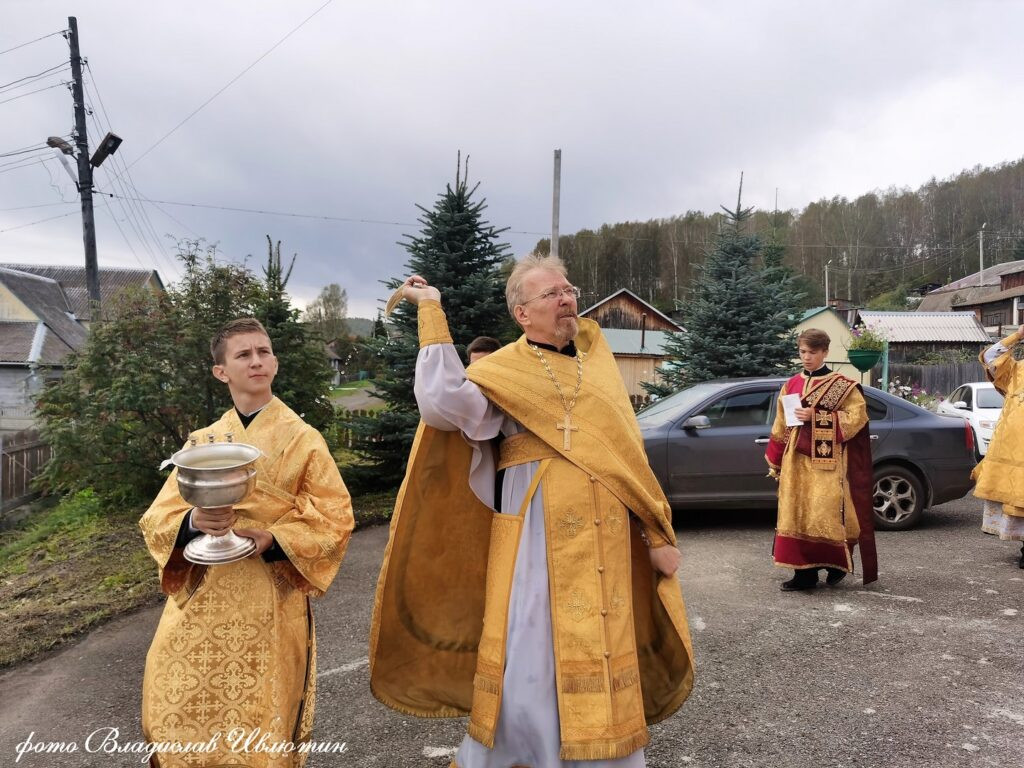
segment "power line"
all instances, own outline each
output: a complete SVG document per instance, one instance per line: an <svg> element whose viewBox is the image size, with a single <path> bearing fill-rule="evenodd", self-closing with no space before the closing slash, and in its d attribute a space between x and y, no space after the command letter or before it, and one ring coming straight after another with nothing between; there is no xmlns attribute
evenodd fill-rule
<svg viewBox="0 0 1024 768"><path fill-rule="evenodd" d="M18 170L20 169L32 167L38 164L44 164L52 161L56 158L50 157L51 158L43 157L39 157L31 160L31 162L26 162L22 165L18 165L8 168L0 169L0 174L6 173Z"/></svg>
<svg viewBox="0 0 1024 768"><path fill-rule="evenodd" d="M12 166L21 163L28 162L29 165L34 165L36 159L50 156L50 153L37 151L35 154L29 156L25 156L14 159L4 163L0 163L0 168Z"/></svg>
<svg viewBox="0 0 1024 768"><path fill-rule="evenodd" d="M124 201L119 200L118 203L125 215L125 219L132 228L144 249L149 253L150 257L155 261L155 254L150 244L146 239L144 235L144 229L140 219L129 201L127 207ZM89 107L87 113L99 135L102 136L104 132L92 109ZM103 171L109 175L111 173L109 167L105 166L101 166ZM121 189L125 194L129 193L127 189L123 184L119 184ZM115 162L111 156L110 163Z"/></svg>
<svg viewBox="0 0 1024 768"><path fill-rule="evenodd" d="M55 202L43 204L39 204L6 208L0 208L0 212L6 212L40 208L45 207L51 207L65 205L77 205L77 201L68 201L64 202Z"/></svg>
<svg viewBox="0 0 1024 768"><path fill-rule="evenodd" d="M124 240L127 247L141 267L145 268L145 266L141 260L125 234L124 231L110 207L109 202L106 197L101 196L106 210Z"/></svg>
<svg viewBox="0 0 1024 768"><path fill-rule="evenodd" d="M2 55L19 49L53 36L67 34L67 29L51 33L27 42L2 51L0 51L0 55Z"/></svg>
<svg viewBox="0 0 1024 768"><path fill-rule="evenodd" d="M38 93L58 87L66 86L66 82L61 82L23 94L0 101L0 105Z"/></svg>
<svg viewBox="0 0 1024 768"><path fill-rule="evenodd" d="M326 215L297 213L214 205L155 199L147 199L147 202L204 209L221 210L233 212L307 219L394 226L409 228L418 228L419 224L405 222L355 218Z"/></svg>
<svg viewBox="0 0 1024 768"><path fill-rule="evenodd" d="M0 156L15 154L25 151L30 151L34 149L41 149L49 147L44 141L43 143L37 142L33 144L6 151L0 154ZM64 134L61 138L71 139L74 136L70 134Z"/></svg>
<svg viewBox="0 0 1024 768"><path fill-rule="evenodd" d="M0 153L0 158L10 157L14 156L27 154L48 149L47 145L45 143L41 144L38 144L30 148Z"/></svg>
<svg viewBox="0 0 1024 768"><path fill-rule="evenodd" d="M131 168L136 164L209 104L241 78L325 8L334 1L328 0L306 18L231 80L188 115L126 167Z"/></svg>
<svg viewBox="0 0 1024 768"><path fill-rule="evenodd" d="M66 61L35 74L23 77L2 85L0 85L0 91L20 87L24 87L31 81L47 77L57 73L57 71L69 68L70 64Z"/></svg>
<svg viewBox="0 0 1024 768"><path fill-rule="evenodd" d="M63 214L59 214L54 216L15 226L0 230L0 234L31 226L77 214L77 211L72 211Z"/></svg>
<svg viewBox="0 0 1024 768"><path fill-rule="evenodd" d="M163 250L160 238L145 207L136 202L136 207L140 215L139 230L148 231L155 248L155 254L151 250L154 266L160 267L161 258L169 265L169 275L180 274L176 261ZM113 181L120 186L121 190L127 195L132 192L139 197L145 199L144 195L138 190L122 156L116 154L109 156L115 170L120 166L124 169L120 173L113 177ZM108 131L112 129L111 121L95 79L95 75L86 59L85 63L91 77L83 82L91 97L94 94L104 117ZM105 133L94 110L90 109L89 114L100 133ZM120 206L125 209L124 203L119 201ZM108 212L113 215L108 203ZM109 168L104 171L110 174ZM160 259L155 256L159 253Z"/></svg>

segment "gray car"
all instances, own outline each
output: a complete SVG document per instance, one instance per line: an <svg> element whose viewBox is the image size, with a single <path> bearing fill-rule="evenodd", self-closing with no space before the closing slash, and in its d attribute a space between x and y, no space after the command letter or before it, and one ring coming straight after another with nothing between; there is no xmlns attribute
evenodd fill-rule
<svg viewBox="0 0 1024 768"><path fill-rule="evenodd" d="M697 384L658 401L638 413L637 417L651 466L673 509L775 506L777 483L768 477L764 454L784 378L746 378L711 381ZM927 507L963 497L974 486L969 476L975 464L973 433L966 421L942 417L880 390L868 387L864 391L870 419L869 427L874 469L874 506L876 526L881 529L902 530L916 525Z"/></svg>

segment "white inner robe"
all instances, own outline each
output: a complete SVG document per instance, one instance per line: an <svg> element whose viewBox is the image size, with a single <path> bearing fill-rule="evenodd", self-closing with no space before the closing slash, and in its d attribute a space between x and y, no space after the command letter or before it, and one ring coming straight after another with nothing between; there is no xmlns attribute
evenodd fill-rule
<svg viewBox="0 0 1024 768"><path fill-rule="evenodd" d="M493 750L466 736L454 757L459 768L509 768L520 765L535 768L643 768L645 762L642 748L619 759L591 761L560 761L560 737L548 581L546 540L543 498L539 487L525 513L509 604L503 691ZM421 417L426 424L445 431L460 430L473 448L469 485L482 502L493 508L495 466L491 450L481 450L479 443L488 441L500 434L508 436L522 432L524 428L490 403L475 384L466 379L464 366L453 344L434 344L421 349L417 358L414 389ZM501 490L501 512L517 515L539 464L531 462L506 469Z"/></svg>

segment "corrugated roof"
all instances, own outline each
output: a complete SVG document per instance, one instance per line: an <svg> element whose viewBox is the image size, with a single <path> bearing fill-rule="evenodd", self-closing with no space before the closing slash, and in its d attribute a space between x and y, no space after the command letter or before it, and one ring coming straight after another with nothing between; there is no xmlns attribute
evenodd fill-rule
<svg viewBox="0 0 1024 768"><path fill-rule="evenodd" d="M956 290L932 292L922 298L916 311L921 312L942 312L953 311L955 307L965 304L974 304L998 291L998 284L981 287L977 286L961 288Z"/></svg>
<svg viewBox="0 0 1024 768"><path fill-rule="evenodd" d="M59 283L52 279L12 269L0 267L0 281L42 321L52 333L71 349L78 350L86 343L86 329L71 317L67 298Z"/></svg>
<svg viewBox="0 0 1024 768"><path fill-rule="evenodd" d="M830 308L825 306L820 306L807 309L802 314L798 322L802 322Z"/></svg>
<svg viewBox="0 0 1024 768"><path fill-rule="evenodd" d="M61 286L66 294L71 311L80 319L88 321L90 317L85 271L84 267L64 265L0 264L0 269L12 269L57 281ZM141 288L152 278L161 290L164 286L156 270L99 267L101 303L127 288Z"/></svg>
<svg viewBox="0 0 1024 768"><path fill-rule="evenodd" d="M665 356L665 346L671 333L663 331L646 331L644 342L645 346L641 348L641 337L644 332L630 329L602 329L602 333L605 337L613 353L617 355Z"/></svg>
<svg viewBox="0 0 1024 768"><path fill-rule="evenodd" d="M886 337L891 343L932 342L953 342L988 343L990 338L972 312L892 312L861 310L859 314L860 321L867 327L883 329Z"/></svg>
<svg viewBox="0 0 1024 768"><path fill-rule="evenodd" d="M979 271L942 286L929 294L941 292L961 290L967 288L1001 284L1001 275L1020 271L1024 271L1024 259L993 265L985 268L983 278L979 284Z"/></svg>
<svg viewBox="0 0 1024 768"><path fill-rule="evenodd" d="M978 306L1001 301L1024 295L1024 286L1019 286L1001 291L987 293L984 296L973 301L964 301L958 302L957 306L962 308L969 306Z"/></svg>
<svg viewBox="0 0 1024 768"><path fill-rule="evenodd" d="M1024 271L1024 259L994 265L984 269L983 279L979 280L980 272L976 272L940 287L923 297L918 307L918 312L935 311L949 311L964 304L978 304L998 292L1002 275Z"/></svg>
<svg viewBox="0 0 1024 768"><path fill-rule="evenodd" d="M30 322L0 322L0 363L27 363L38 323Z"/></svg>

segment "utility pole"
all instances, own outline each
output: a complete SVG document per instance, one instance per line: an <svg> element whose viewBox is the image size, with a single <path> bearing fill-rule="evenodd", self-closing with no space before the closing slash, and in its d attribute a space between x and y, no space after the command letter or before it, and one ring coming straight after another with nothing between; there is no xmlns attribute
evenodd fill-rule
<svg viewBox="0 0 1024 768"><path fill-rule="evenodd" d="M81 201L83 236L85 252L86 283L90 301L93 305L92 316L95 320L100 303L100 294L97 257L95 225L92 195L93 191L92 174L88 145L82 74L82 62L80 52L77 17L68 17L69 30L68 39L70 50L70 60L73 78L72 90L75 116L75 141L77 149L78 180L77 184Z"/></svg>
<svg viewBox="0 0 1024 768"><path fill-rule="evenodd" d="M557 258L559 255L559 227L560 205L560 184L561 150L557 148L554 152L554 171L553 194L552 225L552 234L551 239L550 254Z"/></svg>
<svg viewBox="0 0 1024 768"><path fill-rule="evenodd" d="M830 306L829 301L829 267L833 261L831 259L826 262L824 270L825 274L825 305L826 307Z"/></svg>
<svg viewBox="0 0 1024 768"><path fill-rule="evenodd" d="M983 241L984 230L987 225L986 221L982 226L978 233L979 251L979 287L983 286L984 274Z"/></svg>

